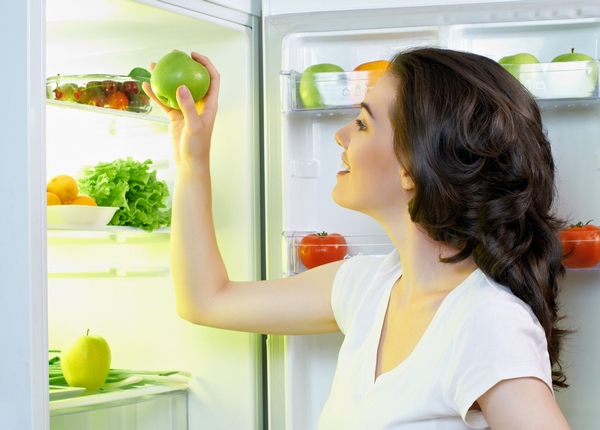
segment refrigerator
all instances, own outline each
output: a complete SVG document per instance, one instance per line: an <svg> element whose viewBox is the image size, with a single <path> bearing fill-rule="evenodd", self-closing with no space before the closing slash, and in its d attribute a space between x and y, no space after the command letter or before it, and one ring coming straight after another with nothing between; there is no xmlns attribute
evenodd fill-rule
<svg viewBox="0 0 600 430"><path fill-rule="evenodd" d="M554 57L574 49L600 59L600 4L591 0L566 2L533 0L493 1L397 0L349 1L225 0L86 0L31 0L25 4L8 4L7 26L0 28L4 66L0 70L7 102L0 106L4 137L0 150L3 230L0 265L0 341L7 370L4 384L0 384L0 424L9 429L111 428L268 429L306 430L316 428L320 411L328 395L342 337L339 333L310 336L263 336L192 326L176 316L169 268L168 227L149 233L127 228L47 228L43 193L47 179L58 173L76 174L82 166L129 156L141 161L150 158L158 176L172 188L173 170L166 117L156 107L147 115L131 115L61 106L46 101L46 77L95 73L126 74L134 67L145 67L172 49L208 54L221 73L220 109L213 141L213 193L217 238L232 279L280 278L305 270L298 258L298 242L308 232L342 233L349 241L348 255L389 253L392 248L380 227L368 217L336 207L330 195L341 160L341 148L333 141L334 132L358 115L356 104L366 92L365 75L351 75L353 68L364 62L390 58L398 49L432 45L475 52L495 59L525 51L537 56L545 67ZM558 167L558 213L573 221L600 220L600 148L600 94L597 87L584 97L546 92L547 80L534 76L521 81L537 95ZM88 329L105 337L111 346L114 367L189 371L191 376L187 390L145 393L100 404L57 408L57 401L49 402L47 382L48 352ZM563 362L570 387L555 395L573 429L595 428L598 421L600 326L596 311L600 300L600 268L567 271L560 298L567 326L577 331L566 342ZM331 104L314 109L304 107L298 96L299 76L308 66L324 62L338 64L345 72L323 78L323 90L333 94ZM558 77L559 86L568 86L562 77Z"/></svg>
<svg viewBox="0 0 600 430"><path fill-rule="evenodd" d="M574 78L555 71L551 62L555 57L574 48L596 59L600 57L600 3L596 1L450 1L376 0L368 2L271 0L263 2L263 19L265 130L265 177L282 179L265 183L267 277L291 276L305 269L297 262L298 240L307 231L339 232L349 238L349 254L385 254L390 251L381 228L369 218L336 206L330 195L340 169L342 149L334 141L334 133L358 114L357 101L365 93L364 76L352 75L352 70L361 63L390 58L396 51L417 46L436 46L474 52L498 61L503 57L525 52L535 55L546 69L545 76L520 75L520 80L538 99L544 123L552 143L558 171L558 213L572 222L600 219L600 148L599 144L600 112L596 90L581 98L570 85ZM269 366L268 397L269 429L317 429L318 416L329 394L342 335L335 333L315 336L269 336L266 360ZM556 392L557 400L573 430L597 428L600 417L597 406L600 395L599 373L600 329L597 309L600 303L600 270L597 266L587 270L567 270L559 297L565 317L563 325L576 331L565 342L563 362L570 388ZM299 76L308 66L331 62L346 71L319 78L326 107L306 109L298 96ZM329 86L337 88L337 94L329 94Z"/></svg>

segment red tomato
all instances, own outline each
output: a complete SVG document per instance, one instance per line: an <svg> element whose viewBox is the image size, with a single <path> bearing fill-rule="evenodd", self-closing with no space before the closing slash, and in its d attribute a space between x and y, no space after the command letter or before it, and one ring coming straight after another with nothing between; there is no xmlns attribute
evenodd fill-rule
<svg viewBox="0 0 600 430"><path fill-rule="evenodd" d="M123 92L117 91L110 94L106 97L106 101L105 106L114 109L121 110L125 110L129 104L129 101L126 95Z"/></svg>
<svg viewBox="0 0 600 430"><path fill-rule="evenodd" d="M589 224L592 221L588 221L585 225L580 222L564 230L559 233L562 241L566 258L562 261L567 268L590 268L600 263L600 227Z"/></svg>
<svg viewBox="0 0 600 430"><path fill-rule="evenodd" d="M328 263L344 259L347 253L347 247L345 238L339 234L335 233L329 234L325 232L317 234L311 234L304 236L301 240L299 248L299 257L304 266L309 269Z"/></svg>

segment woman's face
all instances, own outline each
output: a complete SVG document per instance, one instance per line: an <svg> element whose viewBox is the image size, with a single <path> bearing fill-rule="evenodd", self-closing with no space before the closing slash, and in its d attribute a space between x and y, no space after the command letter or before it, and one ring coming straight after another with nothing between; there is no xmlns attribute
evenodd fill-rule
<svg viewBox="0 0 600 430"><path fill-rule="evenodd" d="M389 116L390 109L395 103L397 80L392 74L385 74L366 95L360 113L356 119L339 130L335 136L336 142L345 149L342 155L342 170L337 175L337 183L332 192L333 200L341 206L367 214L377 219L389 212L397 215L398 206L402 201L406 206L406 198L402 185L402 169L393 150L393 131Z"/></svg>

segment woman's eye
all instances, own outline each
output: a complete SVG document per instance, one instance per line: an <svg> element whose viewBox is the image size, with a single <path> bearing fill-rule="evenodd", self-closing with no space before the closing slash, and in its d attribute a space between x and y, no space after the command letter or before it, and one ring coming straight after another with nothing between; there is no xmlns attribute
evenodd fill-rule
<svg viewBox="0 0 600 430"><path fill-rule="evenodd" d="M358 119L355 120L357 126L360 132L366 129L366 125L364 124L362 120Z"/></svg>

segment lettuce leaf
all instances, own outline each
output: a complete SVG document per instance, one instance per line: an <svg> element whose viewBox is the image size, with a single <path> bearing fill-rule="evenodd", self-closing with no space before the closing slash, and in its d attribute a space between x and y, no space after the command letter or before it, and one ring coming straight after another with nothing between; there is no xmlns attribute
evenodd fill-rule
<svg viewBox="0 0 600 430"><path fill-rule="evenodd" d="M157 179L156 170L148 171L152 160L149 159L143 162L135 161L130 156L125 159L118 159L112 162L102 162L92 167L86 167L82 169L77 180L80 192L93 198L99 206L120 207L108 225L137 227L149 231L159 228L169 226L171 221L171 210L167 208L165 201L169 195L168 187L165 182Z"/></svg>

